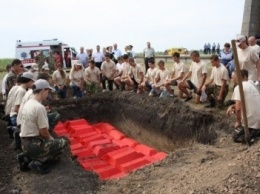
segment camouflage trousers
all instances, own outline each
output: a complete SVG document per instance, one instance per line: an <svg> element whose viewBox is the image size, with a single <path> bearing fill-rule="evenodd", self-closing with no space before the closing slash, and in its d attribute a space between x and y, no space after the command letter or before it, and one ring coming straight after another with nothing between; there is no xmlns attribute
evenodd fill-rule
<svg viewBox="0 0 260 194"><path fill-rule="evenodd" d="M229 87L227 84L225 88L224 87L223 97L222 95L222 100L217 100L217 98L221 90L221 86L215 85L210 85L206 87L205 93L207 94L208 98L208 99L211 103L212 101L216 102L217 106L219 107L223 106L224 101L228 93Z"/></svg>
<svg viewBox="0 0 260 194"><path fill-rule="evenodd" d="M31 160L38 160L42 162L44 162L50 159L50 160L54 158L61 153L61 151L67 144L68 146L68 141L63 138L57 138L53 140L46 140L40 137L23 137L25 138L21 138L22 142L22 148L24 152Z"/></svg>
<svg viewBox="0 0 260 194"><path fill-rule="evenodd" d="M90 94L94 94L99 92L100 90L100 88L97 83L92 83L88 81L86 81L86 91Z"/></svg>
<svg viewBox="0 0 260 194"><path fill-rule="evenodd" d="M60 114L56 111L50 111L52 112L48 112L47 114L49 125L49 131L52 131L53 130L55 126L58 122L60 119Z"/></svg>

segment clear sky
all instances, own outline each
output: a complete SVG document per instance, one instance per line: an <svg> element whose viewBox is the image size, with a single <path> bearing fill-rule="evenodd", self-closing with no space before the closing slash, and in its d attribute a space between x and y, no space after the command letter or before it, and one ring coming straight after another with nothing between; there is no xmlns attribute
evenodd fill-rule
<svg viewBox="0 0 260 194"><path fill-rule="evenodd" d="M0 0L1 5L0 18L0 58L7 57L14 57L16 40L29 41L37 41L56 38L65 42L79 50L80 45L86 48L94 48L98 43L101 47L112 45L114 42L118 44L119 49L123 50L124 46L130 44L134 46L133 50L140 53L146 45L149 40L156 51L163 51L168 48L175 47L183 47L189 50L194 49L201 49L206 42L223 44L229 42L239 34L241 30L244 6L244 0L127 0L30 0Z"/></svg>

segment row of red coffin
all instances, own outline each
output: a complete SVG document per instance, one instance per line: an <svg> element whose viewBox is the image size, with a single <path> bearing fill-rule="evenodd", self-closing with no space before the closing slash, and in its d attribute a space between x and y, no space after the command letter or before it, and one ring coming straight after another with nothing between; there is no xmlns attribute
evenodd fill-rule
<svg viewBox="0 0 260 194"><path fill-rule="evenodd" d="M168 155L163 152L158 152L154 149L127 137L108 123L99 123L91 126L87 121L83 119L78 120L71 120L64 123L59 122L54 129L55 133L59 136L65 136L69 138L70 142L70 147L72 155L77 157L77 159L80 164L85 170L92 171L98 174L101 180L114 179L120 178L126 176L130 172L134 171L152 163L154 163L164 159Z"/></svg>

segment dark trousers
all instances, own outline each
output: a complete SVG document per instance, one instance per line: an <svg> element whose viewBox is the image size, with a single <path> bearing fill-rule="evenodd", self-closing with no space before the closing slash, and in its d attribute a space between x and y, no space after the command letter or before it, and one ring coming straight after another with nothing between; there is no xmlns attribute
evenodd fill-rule
<svg viewBox="0 0 260 194"><path fill-rule="evenodd" d="M102 62L95 62L95 66L99 68L101 71L101 66Z"/></svg>
<svg viewBox="0 0 260 194"><path fill-rule="evenodd" d="M146 73L149 67L148 62L151 60L155 60L154 57L150 57L152 58L145 58L145 62L144 60L145 63Z"/></svg>
<svg viewBox="0 0 260 194"><path fill-rule="evenodd" d="M108 81L108 86L110 91L114 90L113 89L113 86L114 80L110 80L106 77L103 75L102 78L102 86L105 91L106 87L106 81Z"/></svg>
<svg viewBox="0 0 260 194"><path fill-rule="evenodd" d="M56 86L55 88L59 97L59 98L64 99L66 98L67 90L67 86L65 86L61 89L60 89Z"/></svg>

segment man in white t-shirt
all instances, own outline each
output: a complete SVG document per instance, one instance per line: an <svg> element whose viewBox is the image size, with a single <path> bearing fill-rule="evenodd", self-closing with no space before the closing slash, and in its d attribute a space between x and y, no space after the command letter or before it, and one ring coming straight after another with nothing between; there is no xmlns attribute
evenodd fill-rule
<svg viewBox="0 0 260 194"><path fill-rule="evenodd" d="M252 36L248 38L248 42L251 47L255 50L258 56L259 56L260 52L260 46L256 44L256 40L254 36Z"/></svg>
<svg viewBox="0 0 260 194"><path fill-rule="evenodd" d="M207 67L205 62L200 59L200 55L198 51L193 51L191 54L192 63L191 64L189 71L179 83L178 86L181 91L186 94L186 97L185 102L186 102L192 99L192 94L190 94L187 90L187 89L192 90L194 90L194 93L196 93L196 103L199 103L200 101L200 96L202 91L202 87L204 86L207 76ZM186 80L190 77L192 78L190 80Z"/></svg>
<svg viewBox="0 0 260 194"><path fill-rule="evenodd" d="M180 60L180 54L178 52L174 52L172 56L174 61L173 68L172 67L172 72L170 72L171 75L169 79L167 79L165 83L165 87L170 94L172 95L174 94L174 90L169 86L177 86L179 81L183 79L185 71L185 64L181 61ZM180 90L179 95L179 97L182 98L182 93Z"/></svg>
<svg viewBox="0 0 260 194"><path fill-rule="evenodd" d="M94 60L91 60L89 64L91 65L89 67L85 69L85 79L86 83L87 91L91 94L97 93L100 88L100 77L101 71L95 65L95 64Z"/></svg>
<svg viewBox="0 0 260 194"><path fill-rule="evenodd" d="M248 123L248 127L251 134L251 135L255 135L256 130L259 131L260 127L260 121L259 117L260 113L260 96L259 92L255 86L252 81L248 80L248 71L242 68L241 72L243 88L244 95L245 101L246 112ZM227 111L227 115L230 116L234 111L236 118L235 125L235 128L239 128L239 127L244 125L243 120L242 107L240 94L239 90L239 86L237 85L234 90L234 92L232 98L235 102L235 104L230 106ZM245 134L242 127L242 130L238 131L237 132L234 137L234 141L236 141L240 136ZM237 75L234 72L233 79L236 84L238 83Z"/></svg>
<svg viewBox="0 0 260 194"><path fill-rule="evenodd" d="M11 66L9 63L6 67L7 74L5 75L2 81L2 92L3 100L6 100L7 96L6 91L6 80L10 71L11 67Z"/></svg>
<svg viewBox="0 0 260 194"><path fill-rule="evenodd" d="M120 51L117 47L117 45L116 42L113 46L113 51L111 51L115 54L113 54L115 59L114 63L115 62L117 65L119 57L123 56L122 55L121 49Z"/></svg>
<svg viewBox="0 0 260 194"><path fill-rule="evenodd" d="M229 77L227 68L222 64L221 65L220 60L218 56L216 55L212 55L210 59L213 67L211 73L210 79L204 84L204 89L210 103L210 104L205 107L207 108L211 108L216 106L216 104L218 108L222 107L226 96L227 96L229 88L228 85Z"/></svg>
<svg viewBox="0 0 260 194"><path fill-rule="evenodd" d="M106 80L108 83L109 91L111 91L113 90L114 76L116 72L116 66L114 62L110 59L110 53L106 53L105 56L105 61L102 63L101 68L102 78L102 82L103 92L106 91Z"/></svg>
<svg viewBox="0 0 260 194"><path fill-rule="evenodd" d="M246 37L242 35L237 35L236 39L236 43L238 48L237 50L240 68L241 69L246 69L248 72L248 79L252 81L260 81L260 62L259 57L255 49L250 46L247 45L246 41Z"/></svg>
<svg viewBox="0 0 260 194"><path fill-rule="evenodd" d="M96 48L97 51L92 54L92 60L94 60L95 64L96 68L97 66L101 71L101 65L104 60L104 56L103 52L100 52L100 47L98 44Z"/></svg>
<svg viewBox="0 0 260 194"><path fill-rule="evenodd" d="M80 61L84 68L88 67L88 57L87 53L84 52L84 47L80 47L80 53L77 54L76 59L78 59Z"/></svg>
<svg viewBox="0 0 260 194"><path fill-rule="evenodd" d="M155 82L154 83L155 79L155 78L158 68L155 67L155 63L154 60L150 60L149 62L148 60L148 65L149 67L145 75L144 80L141 84L142 90L146 90L146 91L150 92L152 88L152 86Z"/></svg>
<svg viewBox="0 0 260 194"><path fill-rule="evenodd" d="M30 169L42 174L45 174L49 172L49 169L44 169L43 163L51 160L52 161L56 159L62 149L68 144L68 140L61 138L56 139L51 136L48 130L49 126L46 108L40 103L46 99L50 90L54 90L49 84L46 80L40 79L34 83L33 88L34 97L26 102L23 108L22 115L22 119L20 136L22 141L22 147L24 152L18 155L18 161L20 165L20 170L24 170L29 167ZM28 165L27 156L31 161Z"/></svg>
<svg viewBox="0 0 260 194"><path fill-rule="evenodd" d="M129 60L130 68L128 73L129 85L130 87L134 87L133 88L132 92L140 93L141 91L141 83L143 82L144 76L144 72L140 64L137 64L134 59L135 58L130 58Z"/></svg>
<svg viewBox="0 0 260 194"><path fill-rule="evenodd" d="M165 90L164 84L165 82L169 77L169 71L165 68L165 64L164 61L160 60L158 63L158 67L159 67L156 73L154 80L154 84L152 85L152 89L149 94L149 96L153 96L160 95L160 99L162 97L166 97L165 93L161 92Z"/></svg>

